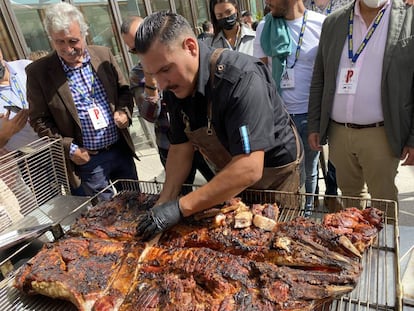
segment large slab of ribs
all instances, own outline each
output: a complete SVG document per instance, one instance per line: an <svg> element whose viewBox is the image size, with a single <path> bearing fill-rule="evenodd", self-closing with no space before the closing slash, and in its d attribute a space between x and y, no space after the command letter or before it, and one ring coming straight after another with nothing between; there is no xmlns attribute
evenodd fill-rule
<svg viewBox="0 0 414 311"><path fill-rule="evenodd" d="M139 310L313 310L323 303L350 292L355 286L361 273L361 256L374 240L382 226L382 212L373 208L362 210L350 208L335 214L327 214L322 223L300 217L287 222L277 222L279 210L277 204L255 204L248 206L239 199L233 199L223 205L188 218L178 225L149 242L145 243L136 236L137 218L156 202L158 196L126 191L107 202L99 204L80 217L62 239L45 245L41 251L19 270L15 278L15 287L27 294L39 294L70 301L81 311Z"/></svg>

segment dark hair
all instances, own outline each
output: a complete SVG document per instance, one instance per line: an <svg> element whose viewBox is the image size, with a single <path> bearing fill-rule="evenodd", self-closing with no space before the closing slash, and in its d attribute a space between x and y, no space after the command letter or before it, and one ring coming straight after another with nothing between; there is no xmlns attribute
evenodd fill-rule
<svg viewBox="0 0 414 311"><path fill-rule="evenodd" d="M252 16L251 12L249 11L243 11L242 13L242 17Z"/></svg>
<svg viewBox="0 0 414 311"><path fill-rule="evenodd" d="M230 3L234 5L236 9L237 13L237 20L240 24L240 14L238 2L237 0L210 0L210 4L209 9L210 7L210 13L211 21L213 25L214 29L214 34L215 36L223 29L218 26L218 21L214 13L214 8L216 4L221 3Z"/></svg>
<svg viewBox="0 0 414 311"><path fill-rule="evenodd" d="M135 48L138 53L143 54L148 51L153 43L157 40L162 43L168 45L176 40L184 34L196 38L195 34L187 20L182 16L178 14L167 11L158 11L146 17L138 29L135 40Z"/></svg>
<svg viewBox="0 0 414 311"><path fill-rule="evenodd" d="M259 21L254 21L252 24L252 28L255 32L257 29L257 27L259 23Z"/></svg>
<svg viewBox="0 0 414 311"><path fill-rule="evenodd" d="M210 27L212 24L210 21L207 20L202 23L202 28L204 32L205 32L209 31Z"/></svg>
<svg viewBox="0 0 414 311"><path fill-rule="evenodd" d="M121 32L121 34L125 34L129 33L132 23L138 20L142 20L142 17L136 15L132 15L130 16L129 16L122 22L120 30Z"/></svg>

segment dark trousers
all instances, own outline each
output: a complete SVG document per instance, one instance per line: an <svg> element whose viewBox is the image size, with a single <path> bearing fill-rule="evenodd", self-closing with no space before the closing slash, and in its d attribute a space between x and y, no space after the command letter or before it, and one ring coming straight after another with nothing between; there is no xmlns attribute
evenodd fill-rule
<svg viewBox="0 0 414 311"><path fill-rule="evenodd" d="M108 186L111 181L115 181L119 179L125 179L138 180L137 172L133 157L130 152L119 143L113 146L111 149L99 152L95 155L90 155L90 161L86 164L77 166L77 172L81 179L81 185L86 195L92 196L98 193L108 187L107 189L98 196L98 200L107 200L111 199L114 193L111 187ZM117 190L123 190L118 188L122 186L117 183Z"/></svg>
<svg viewBox="0 0 414 311"><path fill-rule="evenodd" d="M214 177L214 174L199 151L195 151L191 170L187 178L184 183L190 185L194 183L195 176L197 169L208 182ZM167 159L168 153L168 149L159 148L159 154L161 163L165 167ZM192 191L192 187L188 186L183 186L181 192L184 195Z"/></svg>
<svg viewBox="0 0 414 311"><path fill-rule="evenodd" d="M325 178L326 191L325 192L326 195L336 195L338 194L337 190L338 188L336 178L336 170L333 164L328 159L328 167Z"/></svg>

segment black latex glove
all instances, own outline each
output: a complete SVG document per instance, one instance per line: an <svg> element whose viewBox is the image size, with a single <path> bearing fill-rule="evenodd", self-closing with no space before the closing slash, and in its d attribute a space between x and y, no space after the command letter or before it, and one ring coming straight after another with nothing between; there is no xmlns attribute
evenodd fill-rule
<svg viewBox="0 0 414 311"><path fill-rule="evenodd" d="M143 240L146 241L152 238L157 234L166 230L179 223L183 216L180 209L178 200L175 200L158 205L153 207L144 214L139 220L137 227L137 235L142 237Z"/></svg>

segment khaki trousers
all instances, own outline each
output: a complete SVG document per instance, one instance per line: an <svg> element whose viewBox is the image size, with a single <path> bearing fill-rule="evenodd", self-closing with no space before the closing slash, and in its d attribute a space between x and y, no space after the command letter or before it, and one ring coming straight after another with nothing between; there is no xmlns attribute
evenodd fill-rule
<svg viewBox="0 0 414 311"><path fill-rule="evenodd" d="M331 122L328 135L329 139L329 157L336 169L337 175L337 182L343 196L349 196L360 197L364 196L364 183L366 182L370 194L372 199L386 199L398 202L398 190L395 184L395 178L400 160L392 152L385 131L384 127L369 128L363 129L353 129Z"/></svg>

